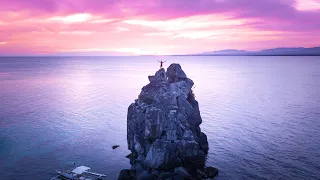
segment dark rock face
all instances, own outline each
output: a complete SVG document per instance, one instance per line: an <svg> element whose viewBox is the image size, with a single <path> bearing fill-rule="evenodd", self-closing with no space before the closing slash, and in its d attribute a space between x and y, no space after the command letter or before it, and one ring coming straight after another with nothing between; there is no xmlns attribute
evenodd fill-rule
<svg viewBox="0 0 320 180"><path fill-rule="evenodd" d="M187 77L186 75L179 64L171 64L168 68L167 70L168 82L172 83L173 82L177 82L181 80L185 80Z"/></svg>
<svg viewBox="0 0 320 180"><path fill-rule="evenodd" d="M161 68L159 71L158 70L154 76L148 76L149 81L152 82L166 81L167 77L166 78L166 73L164 69L165 68Z"/></svg>
<svg viewBox="0 0 320 180"><path fill-rule="evenodd" d="M137 176L137 180L157 180L158 179L157 176L156 176L152 174L147 171L144 171Z"/></svg>
<svg viewBox="0 0 320 180"><path fill-rule="evenodd" d="M177 152L177 146L173 143L169 141L165 141L160 139L157 139L150 147L146 157L145 164L149 167L156 169L169 169L174 168L182 163L176 152Z"/></svg>
<svg viewBox="0 0 320 180"><path fill-rule="evenodd" d="M136 179L152 178L173 175L170 177L175 179L174 176L185 177L198 169L204 170L205 158L208 151L208 144L206 135L201 130L199 126L202 122L198 102L196 101L192 91L193 81L187 77L179 64L171 64L166 71L162 68L153 76L148 76L150 83L142 88L142 90L137 100L129 106L127 117L127 136L128 148L133 153L130 157L130 162L132 166L132 170L136 172ZM150 169L157 173L149 173Z"/></svg>
<svg viewBox="0 0 320 180"><path fill-rule="evenodd" d="M208 167L206 168L205 169L205 174L208 176L206 177L213 178L218 175L218 169L217 169L213 167Z"/></svg>
<svg viewBox="0 0 320 180"><path fill-rule="evenodd" d="M133 180L134 179L131 175L131 174L130 170L126 169L122 170L121 170L119 175L118 180Z"/></svg>
<svg viewBox="0 0 320 180"><path fill-rule="evenodd" d="M177 167L176 169L175 167L174 173L183 177L186 179L190 179L192 177L190 175L184 167Z"/></svg>
<svg viewBox="0 0 320 180"><path fill-rule="evenodd" d="M200 146L202 150L206 153L208 153L209 148L208 145L207 137L202 131L200 134Z"/></svg>

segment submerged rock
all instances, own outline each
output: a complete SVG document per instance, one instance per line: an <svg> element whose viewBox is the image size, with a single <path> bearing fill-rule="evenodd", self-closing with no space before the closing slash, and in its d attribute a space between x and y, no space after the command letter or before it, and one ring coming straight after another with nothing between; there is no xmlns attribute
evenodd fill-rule
<svg viewBox="0 0 320 180"><path fill-rule="evenodd" d="M202 171L198 169L197 170L197 178L199 179L203 179L207 178L207 175Z"/></svg>
<svg viewBox="0 0 320 180"><path fill-rule="evenodd" d="M166 71L162 68L156 72L154 76L148 76L150 83L142 88L137 100L128 107L127 122L127 137L128 149L133 153L130 157L130 162L132 165L132 169L136 171L136 178L143 179L145 176L151 178L150 174L146 170L151 168L153 173L151 177L158 176L166 176L173 175L170 178L176 179L181 177L184 178L189 174L196 173L198 169L204 169L206 155L208 152L208 144L206 135L201 130L199 126L202 122L198 103L195 98L192 89L194 84L192 80L188 78L179 64L171 64ZM139 162L138 166L135 162Z"/></svg>
<svg viewBox="0 0 320 180"><path fill-rule="evenodd" d="M213 178L218 175L218 169L213 167L206 167L205 169L205 173L207 177L212 178Z"/></svg>
<svg viewBox="0 0 320 180"><path fill-rule="evenodd" d="M118 145L114 145L113 144L112 149L115 149L121 146Z"/></svg>

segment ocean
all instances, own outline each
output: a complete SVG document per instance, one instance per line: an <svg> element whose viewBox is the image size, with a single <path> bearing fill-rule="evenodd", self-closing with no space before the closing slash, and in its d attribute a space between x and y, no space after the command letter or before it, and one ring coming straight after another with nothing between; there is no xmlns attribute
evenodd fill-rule
<svg viewBox="0 0 320 180"><path fill-rule="evenodd" d="M127 149L126 134L126 124L127 108L138 96L142 87L148 83L148 75L153 75L159 68L158 60L165 60L164 68L173 63L179 63L189 78L195 82L193 91L199 104L202 118L201 130L207 134L210 148L206 164L220 169L216 180L278 180L320 180L320 57L278 57L242 56L238 57L182 56L138 56L136 57L0 57L0 179L12 180L25 179L49 179L55 176L55 169L65 169L77 164L91 167L92 171L106 174L109 180L116 180L121 169L130 168L129 160L125 156L131 152ZM111 145L121 145L113 151Z"/></svg>

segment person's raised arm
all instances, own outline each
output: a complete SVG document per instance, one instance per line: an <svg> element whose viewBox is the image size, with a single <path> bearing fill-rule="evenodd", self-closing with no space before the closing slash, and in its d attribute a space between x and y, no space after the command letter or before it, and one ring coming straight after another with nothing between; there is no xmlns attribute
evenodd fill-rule
<svg viewBox="0 0 320 180"><path fill-rule="evenodd" d="M156 61L161 62L159 60Z"/></svg>

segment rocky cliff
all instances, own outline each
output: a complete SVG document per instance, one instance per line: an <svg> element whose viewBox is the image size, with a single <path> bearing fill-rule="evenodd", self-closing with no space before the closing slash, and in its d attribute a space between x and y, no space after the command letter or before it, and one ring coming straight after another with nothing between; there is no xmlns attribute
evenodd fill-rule
<svg viewBox="0 0 320 180"><path fill-rule="evenodd" d="M150 83L142 88L141 92L137 99L128 107L127 122L127 135L128 149L132 152L129 156L132 167L130 173L123 170L120 174L119 179L126 179L124 174L130 174L131 179L164 179L168 178L175 179L182 178L186 179L198 176L204 170L206 154L208 153L208 144L206 135L201 130L199 126L202 122L200 114L199 106L192 91L193 81L187 77L179 64L171 64L166 71L162 68L156 72L154 76L148 76Z"/></svg>

